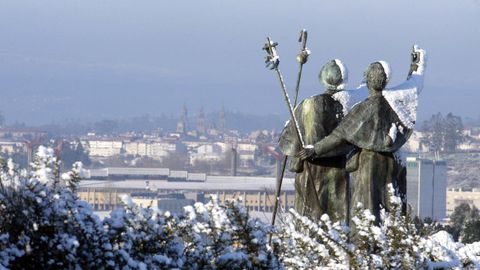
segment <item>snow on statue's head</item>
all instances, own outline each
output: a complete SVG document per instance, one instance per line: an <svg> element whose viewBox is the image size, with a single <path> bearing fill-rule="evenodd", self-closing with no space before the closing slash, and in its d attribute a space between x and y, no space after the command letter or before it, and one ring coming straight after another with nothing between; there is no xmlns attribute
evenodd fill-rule
<svg viewBox="0 0 480 270"><path fill-rule="evenodd" d="M370 64L365 72L365 80L369 89L377 91L382 91L386 86L390 78L390 70L389 66L386 62L382 61L378 61L371 64Z"/></svg>
<svg viewBox="0 0 480 270"><path fill-rule="evenodd" d="M324 85L328 90L332 90L339 91L344 89L348 80L348 71L345 65L338 59L334 59L325 64L322 68L319 75L319 79L322 85Z"/></svg>

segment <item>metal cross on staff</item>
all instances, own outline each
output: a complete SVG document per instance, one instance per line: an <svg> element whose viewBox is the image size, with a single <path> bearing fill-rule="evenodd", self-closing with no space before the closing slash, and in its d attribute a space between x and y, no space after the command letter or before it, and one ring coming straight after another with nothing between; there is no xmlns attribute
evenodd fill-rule
<svg viewBox="0 0 480 270"><path fill-rule="evenodd" d="M266 67L272 70L275 70L280 82L283 95L290 113L291 118L295 127L296 134L303 147L305 147L305 145L294 111L287 92L283 77L278 67L280 63L280 60L276 48L279 44L277 42L273 42L268 36L267 41L263 48L267 52L266 61ZM303 65L307 62L310 51L306 48L307 34L306 30L301 30L299 41L303 44L300 52L297 56L297 61L299 64L299 72L297 78L295 98L295 107L297 102L302 71ZM288 157L286 155L282 164L282 170L278 179L274 210L272 218L272 226L275 224L276 216L279 204L281 188L283 180L283 177ZM319 204L318 197L316 193L315 185L309 177L308 185L314 190L316 203ZM305 168L310 171L310 166ZM269 242L271 243L271 236L270 234ZM311 175L310 172L307 174Z"/></svg>
<svg viewBox="0 0 480 270"><path fill-rule="evenodd" d="M296 134L303 147L305 146L302 135L299 128L298 122L294 113L288 93L286 87L283 77L278 67L280 63L280 60L276 48L278 45L278 43L271 40L270 37L267 37L267 41L263 48L268 54L265 58L266 60L266 67L272 70L275 70L281 85L282 92L292 120L295 126L296 130Z"/></svg>

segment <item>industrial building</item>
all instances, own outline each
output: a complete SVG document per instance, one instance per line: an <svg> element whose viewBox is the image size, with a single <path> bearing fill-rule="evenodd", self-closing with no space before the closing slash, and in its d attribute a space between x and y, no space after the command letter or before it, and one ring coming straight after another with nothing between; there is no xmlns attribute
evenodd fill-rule
<svg viewBox="0 0 480 270"><path fill-rule="evenodd" d="M266 212L272 212L275 201L276 177L217 176L207 176L206 174L190 173L186 171L176 171L165 168L106 168L90 171L90 180L85 180L81 182L78 192L80 198L88 202L97 210L110 210L122 204L119 199L121 195L142 192L155 192L155 196L142 199L138 198L142 205L150 203L161 203L155 198L167 194L183 194L188 197L201 195L207 198L215 195L221 204L230 199L241 199L245 207L251 211ZM442 221L446 218L447 170L446 163L442 161L437 161L415 158L407 158L407 202L411 207L412 215ZM283 185L280 202L282 207L286 209L293 207L295 194L294 189L294 179L286 178ZM461 200L457 198L455 204ZM166 204L166 198L162 198Z"/></svg>
<svg viewBox="0 0 480 270"><path fill-rule="evenodd" d="M107 167L109 168L95 169L89 170L86 175L86 179L105 180L116 180L135 179L139 180L144 179L162 180L173 181L206 181L206 174L202 173L190 173L186 171L181 171L171 170L167 168L145 168L123 167Z"/></svg>
<svg viewBox="0 0 480 270"><path fill-rule="evenodd" d="M176 181L147 179L109 180L83 180L80 184L78 191L79 197L92 205L95 210L111 210L121 205L122 203L119 198L124 194L129 194L148 191L155 192L159 194L178 193L184 194L188 200L194 196L201 196L208 197L215 196L219 201L222 204L231 199L241 199L245 207L251 211L268 212L272 212L275 202L276 178L272 177L219 176L206 176L205 181ZM286 178L283 182L281 195L280 199L281 207L286 208L293 207L294 201L294 179ZM174 174L179 177L185 177L185 174ZM193 178L200 175L191 174ZM189 173L186 176L188 180ZM142 204L147 203L145 200Z"/></svg>

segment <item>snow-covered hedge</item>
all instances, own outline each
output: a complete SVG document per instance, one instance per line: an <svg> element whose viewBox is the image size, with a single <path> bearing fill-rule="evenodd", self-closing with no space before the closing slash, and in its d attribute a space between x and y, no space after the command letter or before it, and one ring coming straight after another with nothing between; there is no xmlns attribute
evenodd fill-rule
<svg viewBox="0 0 480 270"><path fill-rule="evenodd" d="M126 206L111 213L109 217L101 220L95 215L88 204L78 199L74 191L82 172L81 164L76 164L72 171L59 175L58 164L51 150L41 147L30 171L18 169L11 161L1 163L0 175L0 269L325 269L357 269L468 268L475 269L480 268L480 243L465 245L454 242L447 233L441 232L424 237L418 235L411 221L400 215L399 200L392 196L393 212L382 214L383 221L380 226L374 226L372 214L359 206L356 214L354 231L337 223L332 223L326 214L317 224L293 211L284 215L282 226L275 228L249 217L245 208L238 202L232 201L221 207L214 199L206 204L197 203L193 206L185 208L184 215L178 217L150 208L142 208L132 203L128 197L124 199ZM274 236L271 247L268 243L268 236L272 232Z"/></svg>
<svg viewBox="0 0 480 270"><path fill-rule="evenodd" d="M31 171L20 170L11 161L3 162L0 171L0 269L10 268L21 269L276 269L281 268L278 256L267 244L267 236L273 229L255 219L249 219L246 210L237 202L232 202L225 206L219 206L214 199L208 204L197 203L192 207L187 207L183 216L175 217L151 208L141 208L125 198L126 207L113 211L105 220L100 220L93 212L90 206L75 195L74 191L82 172L81 164L75 164L72 171L59 175L59 164L50 149L40 147Z"/></svg>
<svg viewBox="0 0 480 270"><path fill-rule="evenodd" d="M283 251L280 255L284 267L292 269L429 269L480 269L480 242L466 245L453 241L452 237L446 232L442 231L422 237L417 231L412 220L407 217L401 215L401 202L399 198L394 196L394 190L390 186L390 203L392 208L391 212L382 211L380 225L374 225L375 217L367 210L362 209L361 205L357 206L352 229L337 223L332 223L327 215L323 215L320 221L316 223L291 210L286 222L287 226L278 234L282 244Z"/></svg>

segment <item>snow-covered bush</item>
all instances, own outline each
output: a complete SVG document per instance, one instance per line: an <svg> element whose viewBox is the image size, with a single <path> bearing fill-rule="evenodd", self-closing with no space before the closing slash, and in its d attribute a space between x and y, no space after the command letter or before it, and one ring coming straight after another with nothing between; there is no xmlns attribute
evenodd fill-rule
<svg viewBox="0 0 480 270"><path fill-rule="evenodd" d="M480 242L466 245L453 241L452 237L444 230L431 235L422 236L418 233L412 220L408 217L401 215L401 202L399 198L394 196L394 189L389 187L391 212L381 211L381 223L375 226L375 218L368 210L364 210L361 204L357 206L352 221L352 231L338 223L332 223L326 215L322 216L319 222L315 223L291 210L291 219L286 222L288 226L279 234L283 248L281 258L283 265L290 269L480 269Z"/></svg>
<svg viewBox="0 0 480 270"><path fill-rule="evenodd" d="M279 234L280 241L281 258L283 265L290 269L314 269L320 267L329 267L332 269L347 269L350 264L350 258L353 258L352 248L348 242L348 227L340 225L339 223L332 223L327 215L323 215L318 223L316 223L301 215L292 209L289 216L285 219L285 226Z"/></svg>
<svg viewBox="0 0 480 270"><path fill-rule="evenodd" d="M30 171L18 169L11 161L1 162L0 175L0 269L423 269L480 269L480 242L466 245L453 241L450 235L444 231L423 235L418 233L413 222L407 217L401 215L401 203L390 189L390 212L382 211L380 225L376 225L373 215L359 205L352 220L352 228L331 221L327 215L322 216L320 221L314 222L292 210L284 215L282 225L275 228L251 218L240 202L234 201L220 206L214 198L207 204L198 203L185 208L184 214L178 217L152 208L142 208L132 203L129 197L124 198L125 207L114 211L105 220L100 220L93 212L89 205L78 198L74 192L82 173L82 164L75 164L73 170L59 175L59 163L50 149L40 148ZM273 248L268 243L268 236L273 233Z"/></svg>
<svg viewBox="0 0 480 270"><path fill-rule="evenodd" d="M162 214L157 210L150 208L142 208L132 203L129 197L124 197L126 204L125 208L114 210L104 221L105 229L113 249L114 259L114 265L122 269L162 269L181 268L183 264L182 260L183 254L183 244L176 230L177 224L177 220L173 217L167 214Z"/></svg>
<svg viewBox="0 0 480 270"><path fill-rule="evenodd" d="M56 175L59 163L49 149L41 147L38 152L31 171L19 170L11 161L3 162L0 174L0 236L0 263L5 267L30 269L39 268L70 268L74 267L87 268L94 268L99 265L105 265L109 259L108 238L104 237L102 224L86 202L80 201L70 190L59 187L60 180Z"/></svg>
<svg viewBox="0 0 480 270"><path fill-rule="evenodd" d="M276 269L280 268L277 256L267 244L268 234L274 231L272 227L265 224L256 219L250 219L246 210L238 201L232 201L223 206L218 205L217 201L214 197L208 204L197 203L192 207L185 207L185 218L182 218L180 223L181 233L185 242L185 252L186 256L185 267L187 269Z"/></svg>
<svg viewBox="0 0 480 270"><path fill-rule="evenodd" d="M221 206L214 200L207 204L197 204L193 207L186 208L183 216L175 217L168 213L162 213L156 209L139 207L131 202L130 198L124 198L125 207L114 211L102 221L95 215L89 205L77 197L74 192L83 173L82 164L75 163L72 170L59 175L59 161L55 158L51 149L40 147L30 171L18 169L11 161L3 162L0 171L0 268L41 269L268 269L279 268L277 256L267 245L267 235L272 232L272 228L255 219L250 219L245 209L237 202L232 202L225 206Z"/></svg>

